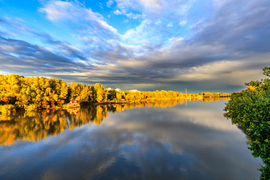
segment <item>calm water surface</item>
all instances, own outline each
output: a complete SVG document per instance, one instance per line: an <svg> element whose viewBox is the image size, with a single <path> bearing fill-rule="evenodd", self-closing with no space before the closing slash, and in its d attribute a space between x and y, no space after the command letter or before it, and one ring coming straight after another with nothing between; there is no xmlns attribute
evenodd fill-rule
<svg viewBox="0 0 270 180"><path fill-rule="evenodd" d="M259 179L260 174L258 170L261 159L253 157L248 149L248 143L244 133L223 116L224 100L215 102L189 102L181 104L177 102L164 102L148 104L126 105L113 105L81 108L79 112L73 111L76 115L63 111L32 113L14 116L8 121L0 121L0 179L134 179L149 179L224 180L246 180Z"/></svg>

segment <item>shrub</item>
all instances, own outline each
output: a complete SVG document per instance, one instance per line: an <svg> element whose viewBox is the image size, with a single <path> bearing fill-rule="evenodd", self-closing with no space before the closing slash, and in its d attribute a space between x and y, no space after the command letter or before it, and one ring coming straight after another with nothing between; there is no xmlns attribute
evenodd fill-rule
<svg viewBox="0 0 270 180"><path fill-rule="evenodd" d="M233 93L228 103L226 104L224 116L231 119L232 123L236 125L245 129L245 132L248 137L250 145L249 149L251 150L254 157L261 157L263 161L264 165L259 169L262 173L260 177L261 180L266 180L270 179L270 116L270 110L269 112L270 104L270 79L268 78L260 81L251 81L250 83L246 83L247 89L244 90L237 93ZM269 76L270 66L263 69L265 75Z"/></svg>

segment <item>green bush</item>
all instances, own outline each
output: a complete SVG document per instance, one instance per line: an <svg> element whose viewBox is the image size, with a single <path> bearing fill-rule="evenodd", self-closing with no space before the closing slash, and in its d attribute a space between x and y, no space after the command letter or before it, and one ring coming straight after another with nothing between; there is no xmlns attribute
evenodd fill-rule
<svg viewBox="0 0 270 180"><path fill-rule="evenodd" d="M224 116L231 119L232 123L236 125L245 129L245 132L249 140L250 145L249 149L251 150L254 157L260 157L263 161L264 165L259 169L262 173L260 177L261 180L270 180L270 117L270 110L269 112L270 104L270 79L267 78L260 81L251 81L250 83L246 83L247 89L237 93L233 93L228 103L226 104ZM263 70L265 75L269 76L270 67L265 67Z"/></svg>

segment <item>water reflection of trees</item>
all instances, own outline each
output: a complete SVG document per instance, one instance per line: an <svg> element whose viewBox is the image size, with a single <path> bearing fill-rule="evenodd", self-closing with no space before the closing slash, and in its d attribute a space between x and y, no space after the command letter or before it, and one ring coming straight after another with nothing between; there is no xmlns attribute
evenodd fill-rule
<svg viewBox="0 0 270 180"><path fill-rule="evenodd" d="M185 100L170 100L164 101L149 101L139 102L127 104L114 104L94 106L87 106L81 107L79 111L77 110L69 110L69 112L65 110L45 110L38 112L29 112L23 113L18 112L9 116L0 115L0 145L11 145L17 140L21 140L25 141L36 142L41 140L49 136L55 136L63 132L68 129L72 130L77 127L80 127L86 124L91 123L98 125L102 123L103 119L108 117L108 112L114 113L123 111L126 109L130 109L144 107L159 107L163 108L170 107L174 106L178 104L182 104L186 102ZM204 103L212 100L208 98ZM213 99L213 101L217 99Z"/></svg>
<svg viewBox="0 0 270 180"><path fill-rule="evenodd" d="M77 114L70 114L66 111L62 110L54 111L45 110L40 112L20 113L7 117L9 121L3 121L4 116L0 122L0 145L11 145L17 140L21 140L35 142L39 141L49 136L55 136L61 133L67 129L71 130L75 128L83 125L92 122L97 125L102 123L103 119L104 118L108 117L107 112L107 106L97 106L95 107L81 108Z"/></svg>
<svg viewBox="0 0 270 180"><path fill-rule="evenodd" d="M39 113L31 113L19 114L13 115L9 121L4 121L0 122L0 145L9 145L13 144L15 140L25 140L33 142L39 141L45 138L50 135L56 135L64 131L67 126L67 122L63 115L65 113L62 111L53 111L51 112L43 111Z"/></svg>

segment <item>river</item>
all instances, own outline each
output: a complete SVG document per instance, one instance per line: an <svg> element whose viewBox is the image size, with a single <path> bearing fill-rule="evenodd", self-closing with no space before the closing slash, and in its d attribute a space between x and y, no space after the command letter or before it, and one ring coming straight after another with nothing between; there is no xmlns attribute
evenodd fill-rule
<svg viewBox="0 0 270 180"><path fill-rule="evenodd" d="M261 158L254 158L248 148L248 140L243 131L234 125L230 121L223 117L223 111L226 101L222 100L213 102L190 101L186 102L170 101L121 105L111 105L82 107L79 111L75 110L68 112L64 110L52 111L45 111L22 114L18 113L5 120L0 121L0 179L78 179L153 179L218 180L246 180L259 179L260 173L258 169L262 163Z"/></svg>

